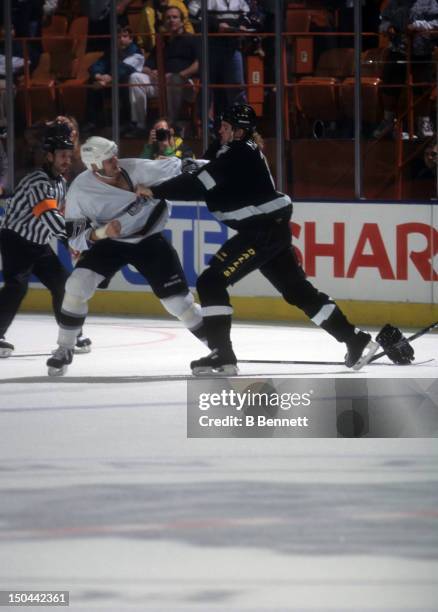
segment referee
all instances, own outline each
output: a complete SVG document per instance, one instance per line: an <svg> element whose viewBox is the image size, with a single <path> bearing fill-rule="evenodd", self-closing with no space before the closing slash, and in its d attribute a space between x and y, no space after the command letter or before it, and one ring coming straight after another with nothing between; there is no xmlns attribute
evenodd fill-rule
<svg viewBox="0 0 438 612"><path fill-rule="evenodd" d="M15 316L27 292L30 277L33 273L51 292L54 313L57 320L59 315L64 293L64 288L68 273L48 243L53 236L62 241L67 239L64 216L60 212L66 196L66 181L64 177L71 167L73 147L69 128L64 124L57 122L46 127L43 143L43 147L46 154L43 166L22 179L9 200L0 230L0 247L4 285L0 292L0 357L9 357L14 350L14 346L5 340L5 335ZM90 339L78 337L77 346L81 352L89 351Z"/></svg>

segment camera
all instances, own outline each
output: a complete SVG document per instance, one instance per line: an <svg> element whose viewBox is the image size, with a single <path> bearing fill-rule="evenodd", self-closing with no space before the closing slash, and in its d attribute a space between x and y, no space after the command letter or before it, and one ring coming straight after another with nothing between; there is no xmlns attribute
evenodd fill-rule
<svg viewBox="0 0 438 612"><path fill-rule="evenodd" d="M167 141L170 137L170 130L164 128L160 128L156 130L156 140L160 142Z"/></svg>

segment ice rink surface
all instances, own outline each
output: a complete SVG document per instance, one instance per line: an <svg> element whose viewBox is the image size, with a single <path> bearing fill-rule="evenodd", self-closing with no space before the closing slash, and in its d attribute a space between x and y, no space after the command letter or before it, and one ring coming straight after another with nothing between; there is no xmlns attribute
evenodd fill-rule
<svg viewBox="0 0 438 612"><path fill-rule="evenodd" d="M56 343L56 325L50 316L18 315L7 338L16 345L16 357L0 360L0 590L70 590L70 610L239 612L243 611L438 612L438 439L186 439L186 381L190 361L207 352L181 325L166 320L90 317L85 331L93 340L93 353L76 356L65 378L48 379L44 360ZM241 359L276 359L343 360L344 347L316 328L284 325L235 324L232 341ZM370 366L355 374L341 366L241 365L242 375L318 377L398 377L437 378L438 360L418 366ZM417 361L438 357L438 334L428 334L415 342Z"/></svg>

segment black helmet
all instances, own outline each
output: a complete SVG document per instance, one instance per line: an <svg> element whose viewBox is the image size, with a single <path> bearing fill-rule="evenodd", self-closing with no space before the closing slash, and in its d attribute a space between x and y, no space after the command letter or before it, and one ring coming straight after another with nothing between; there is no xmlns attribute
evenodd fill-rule
<svg viewBox="0 0 438 612"><path fill-rule="evenodd" d="M48 152L53 152L58 149L62 149L73 150L74 145L71 139L71 130L67 124L59 121L54 123L47 125L43 137L43 149Z"/></svg>
<svg viewBox="0 0 438 612"><path fill-rule="evenodd" d="M235 104L226 110L222 114L221 120L226 122L235 127L241 128L252 132L256 127L256 114L254 110L250 105L244 104Z"/></svg>

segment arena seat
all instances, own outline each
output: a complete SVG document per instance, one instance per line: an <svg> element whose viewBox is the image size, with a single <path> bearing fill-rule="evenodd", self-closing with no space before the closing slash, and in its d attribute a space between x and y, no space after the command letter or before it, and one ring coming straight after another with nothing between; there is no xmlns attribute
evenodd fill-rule
<svg viewBox="0 0 438 612"><path fill-rule="evenodd" d="M321 54L314 76L307 76L300 79L296 85L296 102L298 110L307 118L324 121L335 121L341 118L342 112L339 102L339 87L342 80L352 76L354 68L354 50L346 48L328 50Z"/></svg>
<svg viewBox="0 0 438 612"><path fill-rule="evenodd" d="M73 68L72 65L75 58L79 57L85 53L87 43L88 25L89 21L87 16L76 17L72 22L68 31L66 27L67 22L66 17L55 15L57 24L55 28L52 23L51 26L43 32L43 49L51 54L51 69L57 80L64 80L72 77ZM56 35L56 38L49 37Z"/></svg>
<svg viewBox="0 0 438 612"><path fill-rule="evenodd" d="M51 67L51 55L47 52L43 52L40 57L38 64L28 82L28 89L21 86L17 88L17 108L23 113L26 118L26 122L29 126L37 121L49 118L57 114L56 93L54 76Z"/></svg>
<svg viewBox="0 0 438 612"><path fill-rule="evenodd" d="M89 52L73 60L73 78L66 80L59 89L59 97L61 109L63 113L75 116L78 121L82 121L85 116L87 96L87 84L89 80L89 74L88 69L92 64L102 57L103 52Z"/></svg>
<svg viewBox="0 0 438 612"><path fill-rule="evenodd" d="M362 56L361 94L362 100L362 120L367 123L376 124L381 120L382 112L382 104L380 92L380 87L383 70L384 62L388 52L386 48L376 48L365 51ZM350 118L354 118L354 95L355 77L349 77L344 80L340 86L340 101L342 109L345 115Z"/></svg>
<svg viewBox="0 0 438 612"><path fill-rule="evenodd" d="M72 41L72 52L75 58L81 57L85 54L87 43L87 39L89 27L89 21L88 17L84 16L78 16L71 22L68 34Z"/></svg>
<svg viewBox="0 0 438 612"><path fill-rule="evenodd" d="M42 28L42 46L44 52L52 53L56 53L62 40L62 37L66 36L68 28L68 21L66 17L62 15L53 15L49 25Z"/></svg>
<svg viewBox="0 0 438 612"><path fill-rule="evenodd" d="M131 13L131 12L127 14L128 18L129 25L134 35L134 37L140 32L141 12Z"/></svg>

